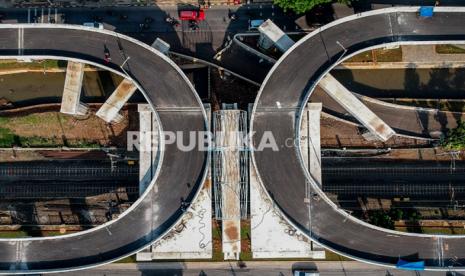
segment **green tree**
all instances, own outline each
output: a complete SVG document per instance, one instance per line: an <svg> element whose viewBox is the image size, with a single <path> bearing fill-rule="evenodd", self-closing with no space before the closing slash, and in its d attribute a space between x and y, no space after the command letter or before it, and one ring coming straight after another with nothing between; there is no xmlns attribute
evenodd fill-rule
<svg viewBox="0 0 465 276"><path fill-rule="evenodd" d="M440 143L443 148L447 150L464 150L465 148L465 123L464 121L460 121L455 129L451 129L447 131L446 136L442 137Z"/></svg>
<svg viewBox="0 0 465 276"><path fill-rule="evenodd" d="M320 4L329 3L333 1L334 0L273 0L274 4L275 4L280 7L286 11L291 10L299 14L303 13L310 10L314 7ZM345 4L350 4L351 0L338 0L336 1Z"/></svg>

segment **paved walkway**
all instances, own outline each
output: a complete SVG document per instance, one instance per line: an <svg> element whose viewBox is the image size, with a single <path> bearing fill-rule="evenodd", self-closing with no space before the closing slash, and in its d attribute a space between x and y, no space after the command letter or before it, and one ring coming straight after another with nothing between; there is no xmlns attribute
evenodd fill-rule
<svg viewBox="0 0 465 276"><path fill-rule="evenodd" d="M403 62L420 63L429 63L433 62L440 63L448 63L465 62L465 54L437 54L435 45L403 45L402 48L402 56Z"/></svg>

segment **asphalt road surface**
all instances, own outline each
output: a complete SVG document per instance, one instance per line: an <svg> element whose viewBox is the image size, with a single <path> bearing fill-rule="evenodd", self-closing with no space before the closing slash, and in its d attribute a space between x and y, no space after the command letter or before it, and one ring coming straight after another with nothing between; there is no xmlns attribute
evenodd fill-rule
<svg viewBox="0 0 465 276"><path fill-rule="evenodd" d="M342 20L309 35L303 39L276 64L263 85L252 116L251 131L256 131L254 144L258 145L264 131L271 131L276 139L280 151L269 149L253 152L253 158L262 182L270 195L289 220L295 224L310 237L327 247L340 253L363 261L393 266L402 258L411 261L425 261L425 265L430 268L446 270L450 267L465 267L465 239L449 236L415 236L398 232L392 232L364 224L336 207L308 175L303 168L298 147L286 147L286 140L296 138L296 129L299 125L301 107L307 102L307 95L311 94L319 78L344 56L374 45L389 42L416 41L445 41L465 39L463 24L465 17L465 10L452 9L447 12L442 12L437 7L433 17L427 19L418 17L417 9L375 11L372 15L347 17ZM310 204L306 203L311 196L308 190L319 194L319 200L310 200Z"/></svg>
<svg viewBox="0 0 465 276"><path fill-rule="evenodd" d="M264 276L292 276L292 268L299 264L299 262L274 261L260 262L254 262L246 262L244 268L240 268L235 262L198 263L168 262L125 264L112 264L94 269L86 270L86 275L93 276L114 276L118 275L139 276L224 276L253 276L257 275ZM447 272L403 271L394 269L388 269L356 262L336 262L332 261L324 262L300 262L309 267L315 268L316 267L321 276L459 276L464 275L459 273L454 275ZM81 274L71 272L64 274L50 274L53 275L69 275L76 276Z"/></svg>
<svg viewBox="0 0 465 276"><path fill-rule="evenodd" d="M81 25L85 22L102 22L107 29L131 36L151 45L157 36L170 43L172 50L205 59L211 61L215 61L213 57L218 49L222 47L235 33L248 31L249 19L271 19L282 28L289 30L296 30L297 26L295 21L298 17L294 15L286 14L280 9L272 5L256 5L232 6L215 6L205 11L206 19L199 23L199 29L193 31L185 21L175 27L165 21L166 16L178 18L179 10L190 8L184 6L142 7L106 8L50 8L32 8L2 9L6 16L2 23L48 23L51 18L59 23L63 23ZM237 20L231 20L228 15L235 12ZM146 23L146 18L150 19L150 23Z"/></svg>
<svg viewBox="0 0 465 276"><path fill-rule="evenodd" d="M122 215L109 224L76 234L45 240L40 238L32 240L0 240L0 271L9 273L36 272L47 270L53 271L73 268L77 269L112 261L123 256L134 253L157 238L173 225L196 195L204 176L207 162L207 154L196 149L188 152L178 150L175 145L167 145L163 153L161 167L157 180L131 208L126 215ZM60 27L21 25L8 25L0 24L0 56L33 56L41 58L48 56L59 58L71 58L93 63L110 68L123 75L128 74L138 83L148 100L157 112L162 129L166 131L202 131L206 129L204 108L187 79L176 66L165 57L152 49L120 35L108 32L98 32L90 28L74 29L70 27ZM105 51L111 54L111 62L105 63L104 58Z"/></svg>

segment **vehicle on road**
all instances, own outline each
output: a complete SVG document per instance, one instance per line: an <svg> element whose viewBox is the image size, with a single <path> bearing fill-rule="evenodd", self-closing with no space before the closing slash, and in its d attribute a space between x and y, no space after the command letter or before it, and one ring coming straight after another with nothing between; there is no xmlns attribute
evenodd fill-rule
<svg viewBox="0 0 465 276"><path fill-rule="evenodd" d="M105 49L104 55L104 59L105 63L108 63L106 64L110 63L111 59L110 54L108 49Z"/></svg>
<svg viewBox="0 0 465 276"><path fill-rule="evenodd" d="M196 23L198 22L194 20L190 20L189 23L189 28L194 31L198 29L199 27L198 23Z"/></svg>
<svg viewBox="0 0 465 276"><path fill-rule="evenodd" d="M83 26L87 27L100 29L104 29L104 27L102 23L96 22L86 22L82 24L84 25Z"/></svg>
<svg viewBox="0 0 465 276"><path fill-rule="evenodd" d="M249 24L248 29L250 30L254 30L258 29L259 26L264 23L265 20L261 19L256 19L250 20L249 18Z"/></svg>
<svg viewBox="0 0 465 276"><path fill-rule="evenodd" d="M165 21L173 26L177 27L180 24L178 20L173 17L167 16L169 17L166 17Z"/></svg>
<svg viewBox="0 0 465 276"><path fill-rule="evenodd" d="M293 276L318 276L320 275L319 272L315 271L305 270L296 270L293 272Z"/></svg>
<svg viewBox="0 0 465 276"><path fill-rule="evenodd" d="M295 276L318 276L320 275L318 269L314 263L304 262L299 262L292 265L292 275Z"/></svg>
<svg viewBox="0 0 465 276"><path fill-rule="evenodd" d="M179 12L179 18L184 21L192 20L199 21L205 20L205 13L203 9L198 9L200 10L184 10Z"/></svg>

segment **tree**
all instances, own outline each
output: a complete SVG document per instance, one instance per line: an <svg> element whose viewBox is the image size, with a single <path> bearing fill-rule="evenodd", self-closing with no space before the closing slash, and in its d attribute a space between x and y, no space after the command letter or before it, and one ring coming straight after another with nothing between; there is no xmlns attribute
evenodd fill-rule
<svg viewBox="0 0 465 276"><path fill-rule="evenodd" d="M446 136L442 137L440 143L443 148L447 150L464 150L465 148L465 123L464 121L460 121L455 129L451 129L447 131Z"/></svg>
<svg viewBox="0 0 465 276"><path fill-rule="evenodd" d="M297 13L297 14L301 14L312 9L314 7L318 5L332 2L334 0L273 0L274 4L275 4L283 9L285 10L283 11L291 10ZM339 2L345 4L350 4L351 0L336 0Z"/></svg>

